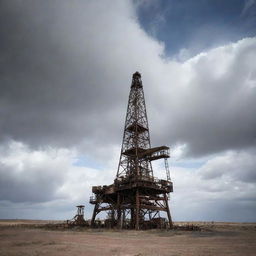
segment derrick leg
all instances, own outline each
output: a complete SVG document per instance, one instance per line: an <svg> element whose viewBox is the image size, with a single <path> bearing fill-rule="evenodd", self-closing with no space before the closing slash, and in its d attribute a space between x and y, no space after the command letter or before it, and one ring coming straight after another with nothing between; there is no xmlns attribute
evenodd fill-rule
<svg viewBox="0 0 256 256"><path fill-rule="evenodd" d="M125 221L126 215L126 211L124 210L122 210L122 219L121 224L122 222L121 226L122 230L124 228L126 228Z"/></svg>
<svg viewBox="0 0 256 256"><path fill-rule="evenodd" d="M149 217L150 222L152 218L151 214L151 212L150 210L148 214L149 216Z"/></svg>
<svg viewBox="0 0 256 256"><path fill-rule="evenodd" d="M117 198L117 226L118 228L122 228L121 225L122 227L121 218L121 214L120 199L120 193L118 193Z"/></svg>
<svg viewBox="0 0 256 256"><path fill-rule="evenodd" d="M130 213L131 217L130 228L133 229L134 229L135 225L134 211L134 208L131 208L130 212L132 213Z"/></svg>
<svg viewBox="0 0 256 256"><path fill-rule="evenodd" d="M91 227L94 227L95 225L95 218L97 214L97 211L99 206L100 205L96 204L95 205L92 217L91 222Z"/></svg>
<svg viewBox="0 0 256 256"><path fill-rule="evenodd" d="M168 199L166 193L164 195L164 199L165 201L167 214L169 223L169 227L172 228L173 228L173 224L171 216L169 207L168 203Z"/></svg>
<svg viewBox="0 0 256 256"><path fill-rule="evenodd" d="M139 189L137 189L136 192L136 216L135 229L138 230L139 230L139 211L140 207L139 202Z"/></svg>
<svg viewBox="0 0 256 256"><path fill-rule="evenodd" d="M111 211L111 219L110 217L111 221L111 228L113 228L115 224L115 213L114 206Z"/></svg>

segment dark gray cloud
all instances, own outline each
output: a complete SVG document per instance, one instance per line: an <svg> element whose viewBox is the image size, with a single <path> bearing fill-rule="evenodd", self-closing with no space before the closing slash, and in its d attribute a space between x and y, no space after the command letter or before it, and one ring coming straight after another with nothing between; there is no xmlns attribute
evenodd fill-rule
<svg viewBox="0 0 256 256"><path fill-rule="evenodd" d="M33 145L76 145L84 136L96 136L101 133L103 126L110 127L113 118L114 122L119 112L119 106L124 94L123 88L126 84L121 83L120 74L113 72L112 62L107 64L112 73L105 69L107 63L101 55L99 47L93 47L95 35L90 39L86 30L93 26L87 22L92 16L85 18L88 14L87 4L77 1L70 5L67 1L62 3L49 1L15 1L11 3L2 1L1 16L1 33L2 37L0 45L1 64L1 96L0 100L1 108L1 138L10 137L17 140L25 141ZM111 139L111 128L108 133ZM117 123L113 122L114 130ZM93 6L94 12L98 6ZM80 7L85 9L81 11Z"/></svg>
<svg viewBox="0 0 256 256"><path fill-rule="evenodd" d="M2 1L1 12L1 32L2 38L0 47L1 55L1 81L0 112L2 117L0 123L1 139L11 138L19 141L23 141L35 147L48 145L59 146L80 146L85 153L88 147L112 146L120 144L131 75L138 68L142 72L151 127L153 142L173 145L179 143L187 144L189 154L194 156L214 153L222 150L244 148L255 145L256 122L254 116L256 105L255 94L255 39L250 39L215 50L184 63L166 62L159 57L162 50L161 46L145 35L139 28L130 5L128 1L113 4L96 2L70 1L55 2L49 1ZM100 19L95 19L95 14L103 10ZM138 45L144 45L143 49ZM252 87L248 88L250 82Z"/></svg>
<svg viewBox="0 0 256 256"><path fill-rule="evenodd" d="M165 144L172 146L183 145L187 157L211 156L213 161L204 163L200 171L190 175L189 170L173 171L178 196L174 196L174 204L182 210L181 202L192 195L199 200L212 200L218 209L217 199L223 198L235 202L233 187L225 184L225 177L246 192L238 194L241 201L253 197L255 178L255 163L253 156L256 141L256 71L255 66L256 38L249 38L208 51L184 62L167 59L163 54L165 45L149 37L140 27L131 1L22 1L0 1L0 66L0 137L1 145L0 168L0 200L7 200L12 203L27 206L33 204L31 214L58 201L55 212L68 202L73 203L88 201L90 187L97 184L110 183L114 178L120 148L131 75L137 70L141 72L144 85L152 141L152 145ZM85 167L76 167L73 162L82 155L103 161L107 171ZM184 189L195 180L192 192ZM240 163L235 166L225 161L236 163L238 158ZM191 206L194 202L188 201L186 205ZM198 212L201 206L193 208ZM84 188L86 196L81 194ZM64 210L70 213L70 207ZM180 214L176 212L177 220ZM227 150L234 153L227 154ZM39 206L34 203L41 202Z"/></svg>
<svg viewBox="0 0 256 256"><path fill-rule="evenodd" d="M1 178L0 183L0 200L7 200L13 202L43 202L51 200L56 197L55 193L57 188L62 184L63 180L60 175L56 176L48 174L49 170L53 174L55 170L51 170L47 166L47 170L44 166L37 168L23 170L20 175L15 171L1 164L0 167ZM17 168L17 166L14 167Z"/></svg>

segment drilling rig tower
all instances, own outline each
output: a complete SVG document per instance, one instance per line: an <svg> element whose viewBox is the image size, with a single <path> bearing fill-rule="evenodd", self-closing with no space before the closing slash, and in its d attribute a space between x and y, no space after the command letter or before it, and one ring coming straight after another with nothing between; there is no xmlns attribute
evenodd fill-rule
<svg viewBox="0 0 256 256"><path fill-rule="evenodd" d="M91 221L91 225L95 227L95 217L101 212L105 211L107 214L105 225L109 227L113 227L135 229L160 228L168 227L173 228L172 220L168 203L169 193L173 191L173 185L171 181L170 176L167 158L170 158L168 146L151 147L147 115L142 82L140 72L135 72L132 77L132 81L128 103L120 158L116 177L113 184L102 186L93 186L92 191L94 195L90 199L90 203L94 205L93 215ZM154 177L151 162L160 159L164 159L166 174L166 179L158 179ZM168 221L159 214L165 212Z"/></svg>

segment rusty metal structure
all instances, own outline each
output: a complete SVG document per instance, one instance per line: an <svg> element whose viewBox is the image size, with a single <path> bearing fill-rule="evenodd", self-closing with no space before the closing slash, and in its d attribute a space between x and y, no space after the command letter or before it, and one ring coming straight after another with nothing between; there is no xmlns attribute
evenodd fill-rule
<svg viewBox="0 0 256 256"><path fill-rule="evenodd" d="M67 221L68 226L88 226L88 222L85 221L84 216L84 207L86 206L82 205L75 206L77 207L77 213L73 218L73 219Z"/></svg>
<svg viewBox="0 0 256 256"><path fill-rule="evenodd" d="M173 191L173 185L171 181L170 176L167 158L170 158L168 146L151 147L150 137L143 87L140 72L135 72L132 77L132 81L128 103L120 158L116 177L113 184L101 186L93 186L92 191L94 195L90 198L90 203L94 205L94 209L90 225L94 226L96 216L101 212L107 212L107 218L105 221L106 226L111 227L138 229L173 227L172 220L168 203L169 193ZM167 178L164 180L160 180L154 177L151 162L160 159L164 159ZM167 219L160 215L161 211L166 213Z"/></svg>

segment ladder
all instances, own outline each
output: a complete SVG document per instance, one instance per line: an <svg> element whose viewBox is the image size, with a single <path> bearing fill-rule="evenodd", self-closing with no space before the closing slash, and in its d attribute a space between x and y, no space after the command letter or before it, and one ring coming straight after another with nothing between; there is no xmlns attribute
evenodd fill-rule
<svg viewBox="0 0 256 256"><path fill-rule="evenodd" d="M164 158L165 166L166 171L167 181L171 181L170 176L170 174L168 162L167 158Z"/></svg>

